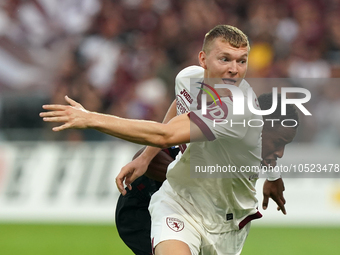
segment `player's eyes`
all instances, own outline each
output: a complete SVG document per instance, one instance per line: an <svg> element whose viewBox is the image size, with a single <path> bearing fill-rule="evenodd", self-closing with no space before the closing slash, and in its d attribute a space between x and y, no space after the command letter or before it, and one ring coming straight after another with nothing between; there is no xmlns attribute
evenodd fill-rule
<svg viewBox="0 0 340 255"><path fill-rule="evenodd" d="M227 62L232 61L232 60L226 57L223 57L219 59L223 62ZM239 60L238 63L243 64L247 63L247 60L243 59L241 60Z"/></svg>

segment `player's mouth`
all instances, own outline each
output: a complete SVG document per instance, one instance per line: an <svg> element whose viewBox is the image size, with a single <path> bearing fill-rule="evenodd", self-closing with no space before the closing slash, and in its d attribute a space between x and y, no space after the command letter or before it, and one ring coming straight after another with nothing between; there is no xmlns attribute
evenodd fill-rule
<svg viewBox="0 0 340 255"><path fill-rule="evenodd" d="M222 78L223 82L226 84L235 85L237 81L237 80L229 78Z"/></svg>

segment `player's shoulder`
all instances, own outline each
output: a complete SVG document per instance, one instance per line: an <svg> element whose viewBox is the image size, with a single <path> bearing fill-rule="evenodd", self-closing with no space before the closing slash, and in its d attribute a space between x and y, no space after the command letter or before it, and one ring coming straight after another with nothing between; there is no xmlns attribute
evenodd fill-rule
<svg viewBox="0 0 340 255"><path fill-rule="evenodd" d="M194 66L190 66L183 69L177 74L176 79L177 80L185 78L203 78L204 73L204 69L203 68L199 66L193 65Z"/></svg>

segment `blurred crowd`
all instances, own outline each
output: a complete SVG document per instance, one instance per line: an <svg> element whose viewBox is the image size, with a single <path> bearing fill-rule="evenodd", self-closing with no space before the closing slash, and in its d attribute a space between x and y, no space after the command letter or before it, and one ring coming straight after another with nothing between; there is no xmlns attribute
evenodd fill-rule
<svg viewBox="0 0 340 255"><path fill-rule="evenodd" d="M0 129L0 140L14 140L21 136L12 134L7 130L32 130L27 136L33 138L33 130L46 130L35 135L44 139L73 140L93 140L108 139L93 131L72 131L55 134L48 132L50 126L43 123L38 116L42 103L64 103L64 94L76 100L89 110L119 115L123 117L161 121L174 96L174 79L179 70L189 65L198 65L197 55L201 47L205 33L218 24L229 24L238 27L248 35L251 45L248 74L252 78L290 78L311 91L312 99L307 106L314 113L312 118L301 116L303 122L297 141L340 144L340 91L338 79L340 75L340 0L149 0L3 0L0 4ZM255 88L256 93L269 92L266 83L259 83Z"/></svg>

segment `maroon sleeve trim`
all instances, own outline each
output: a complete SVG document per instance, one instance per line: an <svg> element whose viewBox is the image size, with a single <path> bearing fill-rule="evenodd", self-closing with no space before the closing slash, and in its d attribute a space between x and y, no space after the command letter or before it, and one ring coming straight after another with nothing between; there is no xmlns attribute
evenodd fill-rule
<svg viewBox="0 0 340 255"><path fill-rule="evenodd" d="M262 215L258 210L255 214L249 215L239 223L239 229L242 229L246 224L255 219L258 219L262 217Z"/></svg>
<svg viewBox="0 0 340 255"><path fill-rule="evenodd" d="M200 129L209 141L212 141L216 139L216 138L205 122L201 119L193 112L189 112L188 115L189 117Z"/></svg>
<svg viewBox="0 0 340 255"><path fill-rule="evenodd" d="M179 148L182 154L184 153L184 152L187 148L186 144L183 144L179 145Z"/></svg>

